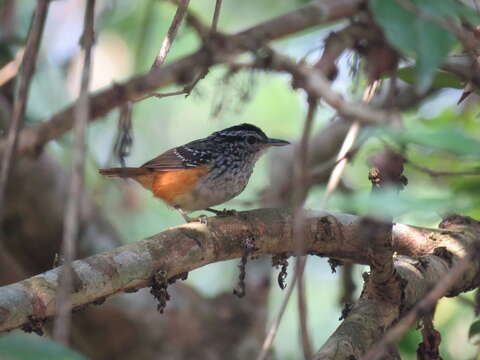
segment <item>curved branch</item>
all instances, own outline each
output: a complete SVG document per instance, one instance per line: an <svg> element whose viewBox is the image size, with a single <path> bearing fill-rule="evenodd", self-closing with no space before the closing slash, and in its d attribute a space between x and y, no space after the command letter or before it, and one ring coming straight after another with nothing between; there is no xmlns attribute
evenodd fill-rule
<svg viewBox="0 0 480 360"><path fill-rule="evenodd" d="M214 65L227 62L232 57L247 51L253 51L259 49L267 42L287 36L321 24L334 21L352 16L359 10L365 0L317 0L301 8L279 17L270 20L231 36L223 36L218 33L209 40L203 48L192 54L170 64L133 78L122 84L116 84L90 97L90 120L97 119L117 107L160 89L175 84L184 84L188 83L203 71ZM18 154L33 153L39 152L46 143L61 136L72 128L74 116L73 104L41 124L23 130L19 135ZM0 144L0 152L4 152L5 144L3 140Z"/></svg>
<svg viewBox="0 0 480 360"><path fill-rule="evenodd" d="M362 295L344 321L321 348L313 359L320 360L341 360L353 358L373 359L373 354L369 353L364 357L365 353L376 343L383 338L385 330L389 328L417 304L424 304L426 299L432 298L430 291L435 285L439 285L444 290L440 295L454 296L477 287L480 281L480 262L477 254L480 242L480 223L468 217L455 216L442 222L438 227L444 231L430 235L431 239L442 242L432 252L416 258L398 256L394 258L394 266L397 280L396 284L391 283L383 294L375 293L375 285L371 276L366 280ZM431 310L424 306L419 309L417 305L415 314ZM407 328L416 320L410 314L408 320ZM384 341L391 346L391 336ZM395 336L400 332L396 329ZM404 325L401 330L406 330ZM402 326L405 321L401 320ZM397 340L398 336L392 339Z"/></svg>
<svg viewBox="0 0 480 360"><path fill-rule="evenodd" d="M91 303L120 292L135 290L150 285L152 276L160 270L165 272L167 279L210 263L241 257L243 252L243 238L254 237L256 249L255 255L294 253L295 245L292 233L293 221L292 211L287 209L260 209L240 213L234 217L209 218L208 224L193 223L171 228L152 237L74 262L72 266L74 271L74 291L71 296L72 305L76 307ZM307 253L349 260L358 263L369 264L368 247L357 239L357 235L362 227L362 218L351 215L322 212L308 212L304 223L305 247ZM54 314L56 303L56 293L62 266L17 283L0 288L0 332L14 329L30 322L47 318ZM429 253L438 247L448 247L455 238L445 229L439 230L425 229L399 224L393 226L393 248L397 253L413 256Z"/></svg>

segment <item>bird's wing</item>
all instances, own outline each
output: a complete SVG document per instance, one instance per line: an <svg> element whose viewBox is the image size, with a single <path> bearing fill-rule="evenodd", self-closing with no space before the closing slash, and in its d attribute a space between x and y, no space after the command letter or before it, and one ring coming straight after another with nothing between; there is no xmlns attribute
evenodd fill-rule
<svg viewBox="0 0 480 360"><path fill-rule="evenodd" d="M208 164L211 158L210 153L201 147L196 146L196 141L188 144L169 150L153 159L142 165L142 167L154 170L177 170L193 168L201 165Z"/></svg>

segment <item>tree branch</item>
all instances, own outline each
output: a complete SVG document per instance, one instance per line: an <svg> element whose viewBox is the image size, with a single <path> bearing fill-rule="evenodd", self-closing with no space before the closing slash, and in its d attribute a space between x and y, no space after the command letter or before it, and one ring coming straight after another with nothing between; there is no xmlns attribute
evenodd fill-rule
<svg viewBox="0 0 480 360"><path fill-rule="evenodd" d="M214 14L212 19L211 32L216 34L218 25L220 14L220 12L222 4L222 0L217 0L215 1L215 5Z"/></svg>
<svg viewBox="0 0 480 360"><path fill-rule="evenodd" d="M22 58L20 83L15 95L15 100L13 106L13 112L8 132L7 139L2 142L2 162L0 170L0 219L4 210L5 192L10 171L13 164L13 159L17 151L17 145L19 138L19 133L23 125L24 116L30 87L31 79L33 75L44 27L45 21L48 11L50 0L38 0L28 37L24 55Z"/></svg>
<svg viewBox="0 0 480 360"><path fill-rule="evenodd" d="M307 320L307 307L305 297L304 272L306 264L304 241L304 228L303 224L305 219L304 207L309 188L309 170L308 166L309 160L309 155L308 151L312 128L318 103L316 98L308 97L308 108L301 139L298 149L296 165L294 168L294 180L296 184L294 194L294 203L295 207L294 214L294 227L293 231L296 245L295 252L296 257L295 268L295 276L297 280L298 309L300 329L300 336L304 357L307 360L311 358L312 354L312 349ZM284 299L285 307L288 302L289 296Z"/></svg>
<svg viewBox="0 0 480 360"><path fill-rule="evenodd" d="M55 321L54 336L55 340L64 344L68 344L71 311L70 296L73 284L72 280L73 276L71 264L76 257L76 244L80 227L80 220L81 200L84 194L84 177L86 142L86 132L89 116L89 98L88 94L91 74L91 55L94 42L94 32L95 0L88 0L85 8L84 29L80 42L84 50L80 92L75 109L75 139L73 159L73 165L66 211L64 219L64 228L62 242L62 254L65 260L64 270L61 275L60 286L58 290L57 317Z"/></svg>
<svg viewBox="0 0 480 360"><path fill-rule="evenodd" d="M152 69L160 67L163 64L172 44L176 36L178 29L181 24L189 5L189 0L180 0L179 4L173 20L163 41L160 49L152 65Z"/></svg>
<svg viewBox="0 0 480 360"><path fill-rule="evenodd" d="M362 358L362 360L376 360L381 359L386 349L397 341L414 325L418 318L432 310L432 308L441 297L445 296L461 277L469 268L471 259L469 255L461 259L454 267L451 267L449 272L442 275L444 275L436 284L433 290L427 293L422 297L418 299L419 303L414 306L413 309L385 334L377 344L366 354Z"/></svg>
<svg viewBox="0 0 480 360"><path fill-rule="evenodd" d="M290 73L293 78L293 87L304 89L311 97L320 98L335 109L339 115L349 119L356 119L359 123L370 124L387 124L398 120L398 113L381 109L376 109L364 103L353 103L345 100L340 94L333 90L330 82L324 74L320 70L310 66L293 61L288 57L269 49L269 53L267 57L266 61L253 64L256 68L264 70L270 70Z"/></svg>
<svg viewBox="0 0 480 360"><path fill-rule="evenodd" d="M372 293L374 284L367 280L362 295L344 321L327 341L316 355L315 359L343 360L350 357L361 358L372 345L382 338L384 330L388 328L426 296L430 293L431 288L449 278L456 272L458 267L470 258L470 254L474 254L479 245L480 223L472 219L456 216L463 221L442 222L439 227L448 232L448 241L439 234L433 235L432 240L441 238L443 243L431 251L415 258L397 255L394 259L394 268L401 285L401 299L392 299L388 296L382 297ZM448 289L448 296L453 296L478 286L479 280L480 263L477 255L463 271L463 276L456 281L453 286ZM394 241L393 250L396 251L395 240L397 234L397 223L393 228L393 235ZM451 286L451 281L445 281Z"/></svg>
<svg viewBox="0 0 480 360"><path fill-rule="evenodd" d="M293 215L290 209L260 209L240 213L234 217L209 218L208 224L192 223L169 229L150 238L123 246L116 249L73 262L74 278L74 290L72 294L72 305L76 307L125 291L130 291L150 285L152 276L160 270L166 273L167 279L210 263L240 257L243 251L242 239L253 235L257 249L254 255L293 253L296 245L293 236ZM362 224L361 218L352 215L321 212L313 213L309 212L304 222L305 252L365 264L370 263L367 247L357 239ZM12 330L30 322L41 320L54 314L59 277L63 267L59 267L18 283L0 288L0 331ZM437 248L444 248L451 252L453 264L463 256L466 249L479 240L479 233L476 227L463 234L446 228L438 230L418 228L395 223L392 232L392 248L399 254L414 256L429 254ZM405 291L405 305L409 305L425 292L431 281L435 281L448 270L448 264L437 255L426 255L431 259L424 280L417 279L410 282ZM402 276L418 276L419 271L414 264L419 262L412 259L398 257L396 265ZM477 260L457 285L455 293L473 286L472 275L478 271L479 264Z"/></svg>
<svg viewBox="0 0 480 360"><path fill-rule="evenodd" d="M197 32L198 36L202 39L206 39L211 31L209 27L202 22L197 15L190 10L187 10L186 17L185 19L187 24L188 25ZM174 5L179 6L180 4L180 0L167 0Z"/></svg>
<svg viewBox="0 0 480 360"><path fill-rule="evenodd" d="M136 77L122 84L117 84L90 97L90 121L99 118L118 106L137 99L156 90L176 83L181 84L187 83L206 68L229 61L232 57L244 52L258 49L266 43L321 24L334 21L351 16L358 12L364 1L360 0L317 0L299 9L287 14L273 19L231 36L221 36L218 32L214 39L210 39L209 44L198 51L171 64ZM73 104L41 124L22 130L19 137L18 150L20 154L38 152L48 142L61 136L73 127L74 108ZM5 144L3 140L0 144L0 152L5 151Z"/></svg>

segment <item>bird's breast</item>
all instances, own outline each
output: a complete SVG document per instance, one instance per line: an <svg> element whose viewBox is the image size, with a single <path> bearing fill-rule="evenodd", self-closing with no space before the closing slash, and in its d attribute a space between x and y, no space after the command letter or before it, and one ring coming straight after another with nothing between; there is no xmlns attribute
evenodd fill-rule
<svg viewBox="0 0 480 360"><path fill-rule="evenodd" d="M201 178L187 200L178 205L187 211L192 211L199 210L214 206L219 205L237 196L243 191L247 184L254 166L232 167L225 169L217 166L212 168L211 171Z"/></svg>

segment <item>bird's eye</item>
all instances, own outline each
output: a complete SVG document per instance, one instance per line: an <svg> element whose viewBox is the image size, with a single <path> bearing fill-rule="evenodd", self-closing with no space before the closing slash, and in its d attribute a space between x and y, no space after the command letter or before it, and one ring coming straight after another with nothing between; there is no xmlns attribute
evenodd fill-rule
<svg viewBox="0 0 480 360"><path fill-rule="evenodd" d="M249 136L247 139L247 141L248 143L253 145L254 144L257 142L257 138L253 136Z"/></svg>

